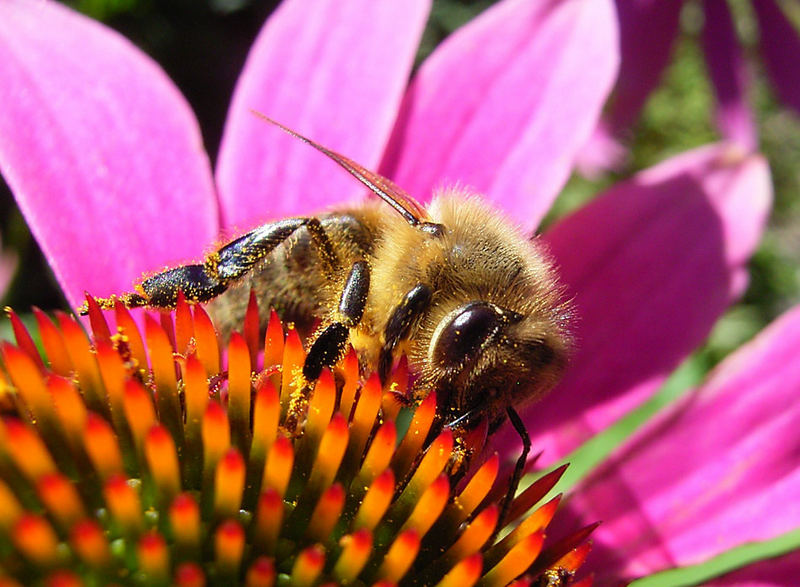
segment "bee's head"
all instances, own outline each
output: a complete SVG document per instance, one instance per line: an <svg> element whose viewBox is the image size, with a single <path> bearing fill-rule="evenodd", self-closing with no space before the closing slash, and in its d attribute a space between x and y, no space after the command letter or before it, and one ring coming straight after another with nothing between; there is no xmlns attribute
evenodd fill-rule
<svg viewBox="0 0 800 587"><path fill-rule="evenodd" d="M485 415L493 424L509 405L519 406L540 396L553 387L560 377L566 363L567 343L560 327L547 316L524 315L486 301L471 301L452 310L437 326L431 338L428 350L428 362L431 367L432 380L427 381L436 389L444 419L451 421L467 413Z"/></svg>

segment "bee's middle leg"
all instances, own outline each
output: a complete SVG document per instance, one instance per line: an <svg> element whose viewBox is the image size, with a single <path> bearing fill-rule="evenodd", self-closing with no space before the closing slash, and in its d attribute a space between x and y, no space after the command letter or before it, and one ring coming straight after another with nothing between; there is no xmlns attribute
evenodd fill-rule
<svg viewBox="0 0 800 587"><path fill-rule="evenodd" d="M323 369L334 365L343 356L349 337L349 330L359 324L363 315L369 290L370 280L370 269L366 261L361 260L354 263L347 278L339 300L338 309L338 320L326 326L315 340L308 353L303 369L303 375L309 382L318 379Z"/></svg>

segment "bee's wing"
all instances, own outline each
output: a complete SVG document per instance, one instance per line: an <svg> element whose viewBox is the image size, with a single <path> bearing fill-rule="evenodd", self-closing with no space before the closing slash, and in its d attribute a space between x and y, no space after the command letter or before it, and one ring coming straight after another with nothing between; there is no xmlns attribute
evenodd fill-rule
<svg viewBox="0 0 800 587"><path fill-rule="evenodd" d="M327 156L351 174L371 191L390 205L398 212L414 227L429 221L429 217L425 209L415 199L389 179L369 170L352 160L300 134L256 111L251 111L258 117L278 127L288 134L309 145Z"/></svg>

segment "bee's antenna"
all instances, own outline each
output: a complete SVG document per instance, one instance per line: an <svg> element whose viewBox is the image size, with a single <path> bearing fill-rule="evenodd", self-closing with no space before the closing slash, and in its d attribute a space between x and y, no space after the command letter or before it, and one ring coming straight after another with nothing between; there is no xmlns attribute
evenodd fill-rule
<svg viewBox="0 0 800 587"><path fill-rule="evenodd" d="M437 224L425 221L427 214L423 207L401 188L389 179L371 171L352 160L306 137L261 113L251 108L253 114L263 120L277 127L291 136L307 144L328 157L349 173L372 192L394 208L397 212L401 214L410 225L436 235L441 227Z"/></svg>

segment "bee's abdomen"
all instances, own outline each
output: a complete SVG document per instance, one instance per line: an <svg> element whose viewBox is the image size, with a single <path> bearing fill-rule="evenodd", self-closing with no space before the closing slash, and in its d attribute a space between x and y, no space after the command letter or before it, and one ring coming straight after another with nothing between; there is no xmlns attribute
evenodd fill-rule
<svg viewBox="0 0 800 587"><path fill-rule="evenodd" d="M270 308L274 308L284 320L292 321L302 325L310 325L316 319L324 319L336 303L342 286L340 282L356 261L369 258L373 250L378 228L369 211L358 210L330 214L320 217L321 224L339 260L341 270L335 275L326 274L320 254L307 229L301 227L250 272L227 291L209 304L209 308L222 332L226 336L237 324L241 324L246 310L251 289L256 293L263 328L268 318Z"/></svg>

